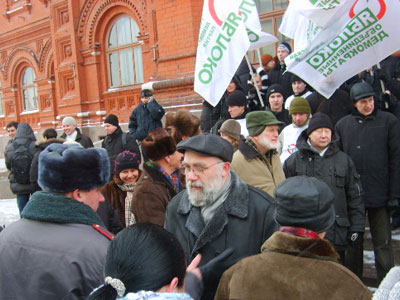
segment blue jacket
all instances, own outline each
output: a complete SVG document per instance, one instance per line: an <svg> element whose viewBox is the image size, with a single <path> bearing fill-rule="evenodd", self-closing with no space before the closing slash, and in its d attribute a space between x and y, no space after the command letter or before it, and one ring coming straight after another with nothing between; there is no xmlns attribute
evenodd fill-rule
<svg viewBox="0 0 400 300"><path fill-rule="evenodd" d="M157 128L162 127L161 120L165 113L165 111L161 105L159 105L155 99L146 104L141 103L132 113L130 117L129 128L129 133L137 140L141 141L146 138L149 133Z"/></svg>

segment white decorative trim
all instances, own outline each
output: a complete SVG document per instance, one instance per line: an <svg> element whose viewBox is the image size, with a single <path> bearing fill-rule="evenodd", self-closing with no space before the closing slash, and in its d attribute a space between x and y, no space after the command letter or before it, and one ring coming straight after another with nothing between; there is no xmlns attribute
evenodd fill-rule
<svg viewBox="0 0 400 300"><path fill-rule="evenodd" d="M96 111L96 115L101 116L105 115L108 113L106 111L102 110L100 111Z"/></svg>
<svg viewBox="0 0 400 300"><path fill-rule="evenodd" d="M75 115L77 115L77 117L82 117L80 118L84 117L88 117L90 114L90 112L79 112Z"/></svg>
<svg viewBox="0 0 400 300"><path fill-rule="evenodd" d="M37 110L25 111L21 112L20 115L32 114L35 113L39 112L39 109L35 109Z"/></svg>

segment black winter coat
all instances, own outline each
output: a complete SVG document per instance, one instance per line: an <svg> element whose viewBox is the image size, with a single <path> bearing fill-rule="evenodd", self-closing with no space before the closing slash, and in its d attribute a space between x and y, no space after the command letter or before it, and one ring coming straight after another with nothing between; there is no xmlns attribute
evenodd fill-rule
<svg viewBox="0 0 400 300"><path fill-rule="evenodd" d="M241 258L260 253L261 246L278 228L274 218L275 203L272 197L260 190L250 186L243 182L235 172L231 171L231 184L227 198L224 203L220 206L209 223L205 226L201 213L201 209L191 205L186 190L175 196L168 205L165 228L177 237L190 261L199 253L203 254L200 265L203 265L231 246L234 250L232 255L226 259L225 265L228 268ZM202 299L213 299L219 279L217 279L214 286L205 285Z"/></svg>
<svg viewBox="0 0 400 300"><path fill-rule="evenodd" d="M65 141L62 139L52 138L50 139L38 142L35 147L35 152L33 156L30 172L30 180L33 185L34 183L35 191L37 191L41 190L41 189L38 184L38 171L39 156L42 151L49 145L55 143L62 143Z"/></svg>
<svg viewBox="0 0 400 300"><path fill-rule="evenodd" d="M373 113L366 117L357 112L344 117L336 124L335 129L336 134L340 139L340 148L351 157L361 178L363 193L362 197L366 208L373 208L386 207L388 200L400 199L400 122L393 114L375 109Z"/></svg>
<svg viewBox="0 0 400 300"><path fill-rule="evenodd" d="M87 135L82 134L79 128L76 128L77 134L75 141L79 143L85 148L89 148L94 147L93 143L90 137L86 136ZM66 135L64 132L59 138L66 139Z"/></svg>
<svg viewBox="0 0 400 300"><path fill-rule="evenodd" d="M154 99L145 105L142 101L132 113L130 117L129 127L129 131L135 140L141 141L146 138L149 133L157 128L163 127L161 120L165 113L165 111L161 105Z"/></svg>
<svg viewBox="0 0 400 300"><path fill-rule="evenodd" d="M361 191L360 178L350 157L343 152L339 150L336 142L330 143L329 147L322 157L307 143L308 137L306 131L303 131L297 142L298 151L291 155L285 162L283 167L286 177L301 176L303 175L317 178L325 182L331 189L335 196L334 203L336 217L334 225L327 232L326 238L334 244L338 251L345 250L348 243L347 236L349 232L364 232L365 222L365 211L364 204L361 198Z"/></svg>
<svg viewBox="0 0 400 300"><path fill-rule="evenodd" d="M285 100L286 99L291 95L293 94L292 86L291 81L292 73L286 72L286 65L281 65L279 62L274 68L270 70L268 74L269 78L269 82L268 86L272 85L273 84L280 84L283 88L284 95L283 95Z"/></svg>
<svg viewBox="0 0 400 300"><path fill-rule="evenodd" d="M30 183L26 184L16 183L13 172L11 168L12 163L14 158L14 149L13 144L16 143L25 145L29 150L32 158L35 152L35 146L36 138L34 134L32 129L28 123L20 123L18 126L17 132L13 142L7 145L6 152L5 161L7 169L10 170L9 178L11 191L15 194L29 194L34 193L35 189L34 185Z"/></svg>
<svg viewBox="0 0 400 300"><path fill-rule="evenodd" d="M106 149L110 160L110 166L111 170L110 174L110 178L112 178L114 171L115 160L119 153L123 152L125 149L137 154L140 158L140 151L138 145L136 141L130 134L126 134L126 144L124 148L122 137L123 139L123 132L119 126L118 127L115 132L111 134L106 136L102 143L102 148Z"/></svg>

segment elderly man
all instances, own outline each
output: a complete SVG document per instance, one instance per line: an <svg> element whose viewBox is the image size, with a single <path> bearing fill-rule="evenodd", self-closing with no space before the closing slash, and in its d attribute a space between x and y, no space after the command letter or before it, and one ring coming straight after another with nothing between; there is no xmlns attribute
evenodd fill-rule
<svg viewBox="0 0 400 300"><path fill-rule="evenodd" d="M374 98L375 94L373 89L366 81L354 85L351 89L350 93L355 109L354 113L346 116L336 123L335 131L340 139L342 150L351 157L361 178L363 193L362 198L364 202L369 222L375 256L375 264L379 283L394 265L393 253L391 241L391 227L390 222L391 210L397 207L400 197L400 122L393 114L379 110L375 105ZM358 257L360 269L358 275L362 275L362 247L360 247Z"/></svg>
<svg viewBox="0 0 400 300"><path fill-rule="evenodd" d="M236 173L231 171L230 164L232 158L233 148L229 142L216 135L206 134L187 139L178 144L178 150L184 153L182 167L186 176L186 190L173 198L167 208L166 229L175 234L191 261L198 253L202 254L201 266L207 263L228 248L233 248L233 253L220 264L212 270L213 276L208 272L203 273L205 295L201 299L213 299L220 276L225 269L241 258L258 253L262 243L267 238L276 230L276 224L273 218L273 212L274 206L272 197L248 185L239 178Z"/></svg>
<svg viewBox="0 0 400 300"><path fill-rule="evenodd" d="M334 194L335 222L333 226L328 230L327 239L333 244L340 255L342 263L346 265L345 255L345 251L348 246L359 242L364 231L365 223L365 213L364 204L361 198L361 186L358 175L353 162L350 157L338 149L337 141L332 141L332 136L333 126L329 117L323 113L317 112L311 119L307 130L303 131L298 140L297 144L299 151L290 156L285 162L283 167L286 177L290 177L302 175L318 178L323 181L330 187Z"/></svg>
<svg viewBox="0 0 400 300"><path fill-rule="evenodd" d="M80 129L78 128L77 127L77 122L74 117L68 116L63 119L62 123L62 127L64 131L64 133L59 137L66 140L67 141L75 141L82 145L85 149L86 148L94 147L92 140L87 136L81 133Z"/></svg>
<svg viewBox="0 0 400 300"><path fill-rule="evenodd" d="M38 182L43 191L35 192L21 214L22 219L8 226L0 235L0 299L83 299L96 287L103 283L103 266L109 241L113 237L102 227L103 223L95 211L104 199L99 188L107 183L109 176L109 160L105 150L96 148L85 149L78 146L53 143L49 146L39 155L39 175Z"/></svg>
<svg viewBox="0 0 400 300"><path fill-rule="evenodd" d="M289 111L289 113L292 119L292 124L287 125L282 131L279 136L280 145L278 149L282 165L288 157L292 154L297 151L296 143L298 138L303 131L308 127L308 123L311 113L311 108L309 103L307 99L300 97L296 97L292 102Z"/></svg>
<svg viewBox="0 0 400 300"><path fill-rule="evenodd" d="M247 125L249 133L249 137L245 140L240 141L238 151L235 152L232 163L232 169L238 174L240 178L248 184L267 192L271 197L275 189L285 178L280 159L276 150L279 145L278 137L279 139L278 129L282 122L278 121L272 113L267 111L255 111L246 115Z"/></svg>
<svg viewBox="0 0 400 300"><path fill-rule="evenodd" d="M367 300L372 298L371 292L352 272L338 263L339 256L330 242L324 239L326 232L332 225L335 219L335 213L333 205L333 195L329 187L323 182L315 178L298 176L286 180L277 187L275 194L276 202L275 219L281 226L279 230L263 244L260 254L243 259L225 272L221 279L215 299L217 300L240 299L300 300L319 299Z"/></svg>

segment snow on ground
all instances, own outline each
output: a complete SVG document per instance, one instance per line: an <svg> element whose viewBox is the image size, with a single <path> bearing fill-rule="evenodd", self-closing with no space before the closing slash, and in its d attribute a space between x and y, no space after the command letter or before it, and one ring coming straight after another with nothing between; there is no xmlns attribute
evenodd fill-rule
<svg viewBox="0 0 400 300"><path fill-rule="evenodd" d="M17 205L16 199L15 198L13 199L4 199L0 200L0 225L2 226L6 225L6 226L19 219L19 211Z"/></svg>

